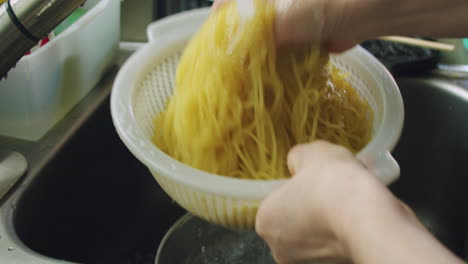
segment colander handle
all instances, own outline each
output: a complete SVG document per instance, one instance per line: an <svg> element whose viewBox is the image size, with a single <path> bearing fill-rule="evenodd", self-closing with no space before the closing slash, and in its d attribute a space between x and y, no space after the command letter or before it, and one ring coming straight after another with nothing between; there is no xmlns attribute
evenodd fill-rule
<svg viewBox="0 0 468 264"><path fill-rule="evenodd" d="M394 158L389 151L384 151L379 153L376 155L372 155L372 157L368 156L358 156L358 159L382 182L387 185L391 184L393 182L399 178L400 174L400 168L397 162Z"/></svg>
<svg viewBox="0 0 468 264"><path fill-rule="evenodd" d="M208 17L210 13L210 8L201 8L183 12L173 15L167 17L152 23L148 25L147 30L146 29L149 42L158 42L161 38L166 39L169 37L175 37L177 38L181 36L193 35L202 25Z"/></svg>

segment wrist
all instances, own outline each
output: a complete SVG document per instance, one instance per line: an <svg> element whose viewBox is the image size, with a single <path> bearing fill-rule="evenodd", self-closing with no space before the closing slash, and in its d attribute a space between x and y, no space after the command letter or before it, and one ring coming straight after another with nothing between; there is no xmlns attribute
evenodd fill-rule
<svg viewBox="0 0 468 264"><path fill-rule="evenodd" d="M468 34L468 16L466 15L468 8L468 1L464 0L448 0L444 1L436 0L414 0L410 1L400 0L398 1L377 1L379 6L374 6L370 5L366 12L370 23L365 39L388 35L412 35L432 37L459 37Z"/></svg>
<svg viewBox="0 0 468 264"><path fill-rule="evenodd" d="M349 217L342 234L342 242L346 250L347 258L353 263L360 263L364 264L377 263L382 264L405 263L448 263L459 264L463 263L452 253L435 239L419 221L412 211L397 199L388 191L388 199L381 199L381 197L369 197L369 206L366 205L356 209L354 213L349 213Z"/></svg>
<svg viewBox="0 0 468 264"><path fill-rule="evenodd" d="M333 232L341 248L340 250L345 258L351 259L356 249L355 246L365 243L357 240L366 240L361 233L366 232L378 232L383 224L393 224L402 219L411 219L412 217L402 205L378 179L363 168L354 167L342 170L344 175L336 185L333 191L329 192L334 194L326 198L325 209L330 228ZM331 178L331 175L325 175L326 178Z"/></svg>
<svg viewBox="0 0 468 264"><path fill-rule="evenodd" d="M360 263L354 257L369 249L369 241L385 239L387 231L393 229L397 232L402 226L409 225L419 228L422 227L417 219L412 212L403 205L399 200L395 198L391 192L372 175L367 173L356 173L356 175L352 176L350 181L345 183L347 192L341 197L341 201L335 201L333 206L328 206L332 230L335 230L335 235L340 242L344 256L356 263Z"/></svg>
<svg viewBox="0 0 468 264"><path fill-rule="evenodd" d="M341 42L347 40L358 43L368 39L389 35L414 35L432 37L462 37L468 35L468 16L466 15L468 8L468 1L464 0L448 0L444 1L436 0L414 0L410 1L404 0L328 0L326 8L326 16L332 19L325 22L324 39Z"/></svg>

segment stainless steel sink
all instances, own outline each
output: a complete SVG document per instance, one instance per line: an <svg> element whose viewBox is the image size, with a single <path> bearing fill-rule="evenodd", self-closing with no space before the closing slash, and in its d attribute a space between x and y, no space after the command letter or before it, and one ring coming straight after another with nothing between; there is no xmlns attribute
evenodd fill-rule
<svg viewBox="0 0 468 264"><path fill-rule="evenodd" d="M31 249L51 257L83 263L154 263L154 253L160 240L172 223L182 215L183 211L167 197L155 182L147 169L130 154L119 139L111 122L108 99L106 99L93 115L80 128L46 165L38 176L25 191L18 201L13 222L19 238Z"/></svg>
<svg viewBox="0 0 468 264"><path fill-rule="evenodd" d="M171 201L153 179L147 169L135 159L120 141L112 124L109 108L109 95L115 70L41 142L34 144L0 138L0 144L24 152L31 165L26 176L11 190L10 195L3 199L0 212L0 263L61 263L138 264L154 263L155 252L162 237L168 229L185 211ZM415 209L419 217L434 234L455 253L466 259L468 255L468 224L467 220L468 184L468 89L449 81L428 78L400 79L399 85L403 95L406 109L406 118L403 134L394 154L401 166L401 179L390 187L396 195Z"/></svg>
<svg viewBox="0 0 468 264"><path fill-rule="evenodd" d="M399 81L399 86L405 101L405 117L404 130L394 154L401 167L401 179L390 187L396 195L412 207L425 225L448 247L454 252L465 259L468 257L468 137L468 91L450 83L434 79L408 79Z"/></svg>

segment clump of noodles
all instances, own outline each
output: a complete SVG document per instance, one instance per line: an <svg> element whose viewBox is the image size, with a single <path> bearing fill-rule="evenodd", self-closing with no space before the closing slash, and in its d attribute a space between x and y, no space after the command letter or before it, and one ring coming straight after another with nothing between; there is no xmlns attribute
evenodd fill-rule
<svg viewBox="0 0 468 264"><path fill-rule="evenodd" d="M177 70L175 93L168 101L165 111L161 112L155 119L154 143L170 156L194 168L225 176L255 179L275 179L289 177L286 161L288 151L296 144L322 139L345 146L356 153L367 144L371 137L372 111L369 105L361 99L342 74L330 64L328 56L317 47L280 49L275 46L274 33L274 8L272 4L254 1L260 8L256 8L252 18L240 18L234 0L212 14L186 47Z"/></svg>

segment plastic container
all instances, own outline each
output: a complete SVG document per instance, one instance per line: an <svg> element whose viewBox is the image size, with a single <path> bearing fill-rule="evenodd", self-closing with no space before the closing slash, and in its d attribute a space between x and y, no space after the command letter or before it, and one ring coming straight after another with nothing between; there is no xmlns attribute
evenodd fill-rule
<svg viewBox="0 0 468 264"><path fill-rule="evenodd" d="M0 134L6 136L29 140L38 140L92 89L115 61L118 49L120 26L120 0L88 0L83 7L87 12L77 21L58 36L42 47L31 54L22 58L8 74L8 78L0 81Z"/></svg>
<svg viewBox="0 0 468 264"><path fill-rule="evenodd" d="M173 92L176 68L183 49L188 41L209 14L209 9L201 9L178 14L156 22L148 27L150 43L133 54L122 67L115 81L111 98L111 111L115 126L122 140L129 149L142 163L146 165L162 188L180 205L195 215L216 224L236 228L253 228L258 205L269 193L288 180L249 180L226 177L207 173L190 167L175 160L156 147L151 140L155 128L153 122L155 115L165 107L165 101ZM399 177L399 167L390 153L398 141L403 124L404 110L400 92L392 76L378 60L359 46L347 52L332 58L333 63L340 69L349 73L348 79L363 98L369 102L374 112L373 136L371 142L356 156L383 182L388 185Z"/></svg>

